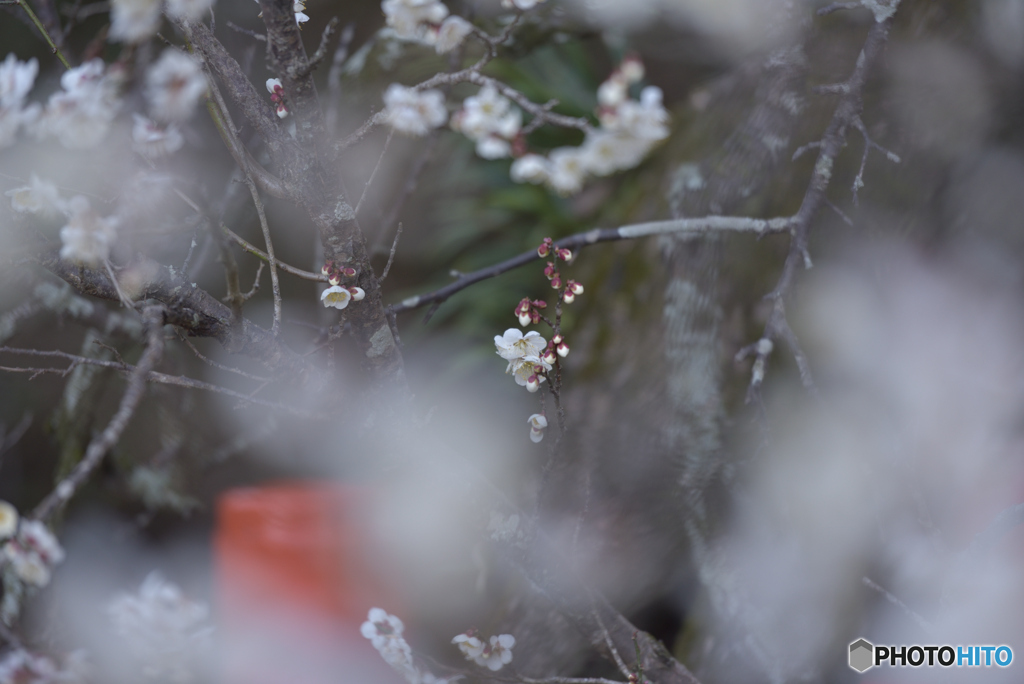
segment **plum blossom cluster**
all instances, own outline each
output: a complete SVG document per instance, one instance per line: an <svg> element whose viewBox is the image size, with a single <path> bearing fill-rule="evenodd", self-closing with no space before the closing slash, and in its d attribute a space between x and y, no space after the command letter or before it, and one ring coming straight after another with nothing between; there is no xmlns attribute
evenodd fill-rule
<svg viewBox="0 0 1024 684"><path fill-rule="evenodd" d="M438 54L446 53L458 46L473 29L472 24L457 15L450 15L448 7L437 0L383 0L382 6L387 26L394 31L395 36L403 40L416 42L434 47Z"/></svg>
<svg viewBox="0 0 1024 684"><path fill-rule="evenodd" d="M93 210L87 198L75 195L67 204L69 216L68 223L60 231L62 246L60 253L61 258L94 267L101 265L109 259L111 250L117 235L116 230L119 220L114 216L102 217Z"/></svg>
<svg viewBox="0 0 1024 684"><path fill-rule="evenodd" d="M165 4L159 0L111 0L111 18L110 35L112 39L131 44L138 44L154 36L160 28L161 14ZM166 13L172 17L179 19L197 20L203 17L213 5L213 0L166 0Z"/></svg>
<svg viewBox="0 0 1024 684"><path fill-rule="evenodd" d="M466 659L475 663L481 667L485 667L492 671L497 671L512 661L512 649L515 644L515 637L510 634L493 635L486 641L481 640L476 634L475 630L471 630L453 637L452 641L460 650Z"/></svg>
<svg viewBox="0 0 1024 684"><path fill-rule="evenodd" d="M133 657L142 664L148 677L163 681L187 682L193 680L193 659L211 646L212 627L208 625L209 610L206 605L186 599L179 587L166 580L157 572L152 572L143 581L137 593L119 595L108 604L107 611L115 631L127 647Z"/></svg>
<svg viewBox="0 0 1024 684"><path fill-rule="evenodd" d="M566 358L570 350L561 332L562 305L572 304L584 291L583 285L574 279L564 280L558 268L559 261L567 264L574 258L570 249L556 245L549 236L537 247L537 254L542 258L552 258L545 263L544 274L557 294L554 320L547 319L543 313L548 307L548 303L542 299L522 298L515 308L514 313L521 326L536 325L542 321L552 327L554 333L550 340L546 340L536 331L523 332L514 328L507 329L504 334L494 338L497 354L508 361L506 372L514 375L517 383L531 392L536 392L542 383L554 376L550 372L560 360ZM535 443L541 442L549 422L543 412L530 415L528 419L531 440ZM558 401L558 386L552 386L552 392Z"/></svg>
<svg viewBox="0 0 1024 684"><path fill-rule="evenodd" d="M60 79L61 89L50 96L45 108L40 115L38 106L31 107L27 110L32 119L29 129L39 138L54 137L65 147L71 149L85 149L94 147L101 143L106 136L121 105L118 93L125 76L123 69L114 65L108 70L102 60L97 58L65 72Z"/></svg>
<svg viewBox="0 0 1024 684"><path fill-rule="evenodd" d="M523 386L531 393L536 392L545 380L547 371L551 370L552 366L545 358L545 352L548 342L538 333L532 330L524 335L519 329L509 328L503 335L494 337L498 355L509 362L505 373L513 375L518 385Z"/></svg>
<svg viewBox="0 0 1024 684"><path fill-rule="evenodd" d="M545 156L533 153L524 154L513 162L510 173L515 182L545 183L560 194L569 195L580 191L589 176L604 176L636 166L657 143L668 136L668 114L663 106L661 89L649 85L640 91L638 100L630 98L630 87L642 80L644 72L642 63L637 57L626 58L615 72L599 87L597 115L600 126L587 132L584 142L580 147L558 147Z"/></svg>
<svg viewBox="0 0 1024 684"><path fill-rule="evenodd" d="M389 614L381 608L370 608L367 621L361 625L361 634L368 639L384 660L394 669L405 677L409 684L448 684L448 679L438 678L430 672L417 666L414 661L411 647L403 637L404 625L398 617Z"/></svg>
<svg viewBox="0 0 1024 684"><path fill-rule="evenodd" d="M191 117L198 103L207 94L208 84L199 64L192 57L177 49L171 48L164 51L160 58L147 72L144 93L149 111L149 117L137 113L133 114L134 124L132 131L133 147L137 153L148 159L155 159L175 152L183 146L184 139L177 126Z"/></svg>
<svg viewBox="0 0 1024 684"><path fill-rule="evenodd" d="M520 109L513 107L509 99L501 95L493 85L487 84L474 96L468 97L463 103L462 108L452 115L450 124L453 129L462 133L476 143L476 151L479 156L486 159L504 158L517 153L522 154L525 143L520 133L522 126L522 115Z"/></svg>
<svg viewBox="0 0 1024 684"><path fill-rule="evenodd" d="M53 568L64 560L64 552L59 543L42 522L35 520L19 519L16 509L7 502L0 502L0 539L6 539L0 559L3 563L5 571L10 570L22 582L30 586L43 587L49 583Z"/></svg>
<svg viewBox="0 0 1024 684"><path fill-rule="evenodd" d="M33 86L38 70L38 61L34 58L21 63L13 53L9 53L0 65L0 149L12 144L20 127L29 122L38 115L38 107L25 109L25 98Z"/></svg>
<svg viewBox="0 0 1024 684"><path fill-rule="evenodd" d="M421 91L398 84L391 84L384 93L385 113L388 122L396 131L413 136L422 136L444 124L448 118L444 95L440 90L430 89Z"/></svg>
<svg viewBox="0 0 1024 684"><path fill-rule="evenodd" d="M325 307L333 307L340 310L346 308L350 302L358 302L365 298L365 292L362 288L354 286L341 286L342 280L355 278L357 274L354 268L348 267L341 268L329 260L321 269L321 273L328 278L330 287L322 292L321 301Z"/></svg>

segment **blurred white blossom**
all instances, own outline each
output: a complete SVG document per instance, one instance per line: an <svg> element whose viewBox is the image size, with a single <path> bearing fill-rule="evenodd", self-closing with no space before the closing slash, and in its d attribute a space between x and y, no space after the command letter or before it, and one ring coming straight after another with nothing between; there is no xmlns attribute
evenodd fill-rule
<svg viewBox="0 0 1024 684"><path fill-rule="evenodd" d="M70 216L68 224L62 228L60 234L62 243L61 258L93 266L101 264L109 258L111 248L116 236L117 220L114 216L102 218L93 210L85 197L75 196L69 201Z"/></svg>
<svg viewBox="0 0 1024 684"><path fill-rule="evenodd" d="M477 155L487 159L505 158L511 154L511 140L520 132L522 115L518 109L513 107L510 100L498 93L496 88L489 84L481 88L477 95L465 99L461 109L452 116L451 124L452 128L461 132L477 143Z"/></svg>
<svg viewBox="0 0 1024 684"><path fill-rule="evenodd" d="M38 137L56 137L63 146L72 149L94 148L105 138L120 106L117 92L122 78L120 70L107 70L103 60L96 58L65 72L61 77L62 90L51 95L41 118L33 123L33 130Z"/></svg>
<svg viewBox="0 0 1024 684"><path fill-rule="evenodd" d="M393 29L398 37L407 40L419 41L433 46L437 38L439 26L448 15L449 11L445 5L437 0L383 0L382 9L385 15L387 26Z"/></svg>
<svg viewBox="0 0 1024 684"><path fill-rule="evenodd" d="M136 113L134 117L134 123L132 131L133 149L147 159L155 159L172 153L180 149L185 141L174 122L162 127L146 117Z"/></svg>
<svg viewBox="0 0 1024 684"><path fill-rule="evenodd" d="M20 580L28 584L39 587L47 585L51 576L52 568L64 560L64 552L59 543L42 522L34 520L22 520L16 536L5 544L3 548L4 560L8 563Z"/></svg>
<svg viewBox="0 0 1024 684"><path fill-rule="evenodd" d="M397 131L416 136L423 136L432 129L443 125L447 119L447 112L443 93L435 89L420 91L397 84L391 84L384 94L388 123Z"/></svg>
<svg viewBox="0 0 1024 684"><path fill-rule="evenodd" d="M26 109L23 106L25 97L32 87L38 71L38 61L34 58L22 63L10 52L0 66L0 149L12 144L19 128L38 112L38 107Z"/></svg>
<svg viewBox="0 0 1024 684"><path fill-rule="evenodd" d="M206 605L186 599L179 588L166 580L157 572L152 572L145 578L137 594L122 594L114 598L106 609L116 632L128 648L131 654L143 667L143 673L150 679L165 679L181 683L194 681L193 664L196 658L210 646L212 629L208 624L209 611Z"/></svg>
<svg viewBox="0 0 1024 684"><path fill-rule="evenodd" d="M0 501L0 539L5 539L12 536L16 533L19 518L17 510L14 506L5 501Z"/></svg>
<svg viewBox="0 0 1024 684"><path fill-rule="evenodd" d="M111 0L111 17L110 36L114 39L129 43L139 43L145 41L156 33L159 28L161 19L161 2L157 0Z"/></svg>
<svg viewBox="0 0 1024 684"><path fill-rule="evenodd" d="M441 24L438 30L434 46L437 53L441 54L449 52L462 43L466 36L472 32L473 26L467 21L461 17L453 15L445 19Z"/></svg>
<svg viewBox="0 0 1024 684"><path fill-rule="evenodd" d="M29 185L8 190L5 194L11 198L11 206L15 211L46 215L53 215L65 211L66 205L61 198L55 185L49 181L43 180L32 174Z"/></svg>
<svg viewBox="0 0 1024 684"><path fill-rule="evenodd" d="M166 7L167 14L174 18L178 19L199 20L210 10L215 0L167 0Z"/></svg>
<svg viewBox="0 0 1024 684"><path fill-rule="evenodd" d="M481 641L471 630L453 638L452 643L456 645L467 659L482 667L486 667L493 671L498 671L512 660L512 649L515 643L515 638L510 634L492 635L487 642Z"/></svg>
<svg viewBox="0 0 1024 684"><path fill-rule="evenodd" d="M165 122L178 122L186 120L191 116L196 105L206 93L208 84L200 66L192 57L175 48L169 48L163 52L160 58L149 70L146 76L146 87L145 94L153 119Z"/></svg>
<svg viewBox="0 0 1024 684"><path fill-rule="evenodd" d="M529 10L546 1L544 0L502 0L502 6L506 8L515 8L521 10Z"/></svg>

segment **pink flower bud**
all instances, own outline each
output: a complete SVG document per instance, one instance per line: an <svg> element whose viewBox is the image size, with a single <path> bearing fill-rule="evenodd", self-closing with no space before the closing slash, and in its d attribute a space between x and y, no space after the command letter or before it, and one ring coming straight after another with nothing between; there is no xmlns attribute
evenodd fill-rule
<svg viewBox="0 0 1024 684"><path fill-rule="evenodd" d="M570 250L564 248L558 249L558 257L563 260L567 262L571 260L572 254Z"/></svg>
<svg viewBox="0 0 1024 684"><path fill-rule="evenodd" d="M551 279L551 285L553 289L560 289L562 284L561 277L557 274Z"/></svg>
<svg viewBox="0 0 1024 684"><path fill-rule="evenodd" d="M342 269L342 274L347 277L354 277L356 274L356 269L349 267L345 267L347 268Z"/></svg>
<svg viewBox="0 0 1024 684"><path fill-rule="evenodd" d="M543 361L548 364L554 364L556 360L556 355L553 349L547 349L542 357Z"/></svg>
<svg viewBox="0 0 1024 684"><path fill-rule="evenodd" d="M365 296L365 292L362 288L356 287L349 287L348 289L352 296L353 301L361 301Z"/></svg>
<svg viewBox="0 0 1024 684"><path fill-rule="evenodd" d="M536 392L539 388L539 379L537 375L533 373L527 380L526 389L532 393Z"/></svg>
<svg viewBox="0 0 1024 684"><path fill-rule="evenodd" d="M547 262L547 265L544 270L544 274L549 280L554 277L557 273L553 262Z"/></svg>
<svg viewBox="0 0 1024 684"><path fill-rule="evenodd" d="M530 314L529 314L532 321L535 324L539 323L540 319L540 313L535 310L531 310Z"/></svg>
<svg viewBox="0 0 1024 684"><path fill-rule="evenodd" d="M564 338L561 334L557 334L552 337L550 344L556 346L562 342Z"/></svg>
<svg viewBox="0 0 1024 684"><path fill-rule="evenodd" d="M574 295L579 295L583 293L584 289L582 285L576 281L570 280L568 283L568 287Z"/></svg>
<svg viewBox="0 0 1024 684"><path fill-rule="evenodd" d="M335 286L339 285L340 281L340 279L336 276L338 275L333 275L329 278L329 282L331 286Z"/></svg>
<svg viewBox="0 0 1024 684"><path fill-rule="evenodd" d="M562 342L557 345L557 353L559 357L565 358L569 352L569 348L567 344Z"/></svg>
<svg viewBox="0 0 1024 684"><path fill-rule="evenodd" d="M541 244L537 249L537 253L539 257L544 258L548 256L550 252L549 245L545 244Z"/></svg>
<svg viewBox="0 0 1024 684"><path fill-rule="evenodd" d="M563 300L566 304L570 304L574 302L575 296L571 291L567 289L563 294Z"/></svg>
<svg viewBox="0 0 1024 684"><path fill-rule="evenodd" d="M326 263L323 267L322 265L321 271L322 275L327 276L329 275L330 271L327 264Z"/></svg>
<svg viewBox="0 0 1024 684"><path fill-rule="evenodd" d="M542 309L547 307L547 303L543 300L535 300L531 303L533 307Z"/></svg>

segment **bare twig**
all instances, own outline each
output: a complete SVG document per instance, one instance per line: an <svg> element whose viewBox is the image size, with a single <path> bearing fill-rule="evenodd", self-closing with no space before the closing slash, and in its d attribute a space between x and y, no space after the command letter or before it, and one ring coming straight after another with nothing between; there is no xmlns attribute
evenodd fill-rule
<svg viewBox="0 0 1024 684"><path fill-rule="evenodd" d="M862 135L864 142L864 148L861 162L857 176L853 182L852 189L854 204L858 204L858 191L864 186L863 177L869 153L872 148L877 150L886 156L889 161L899 164L901 160L899 156L874 142L870 137L866 128L860 116L856 116L852 122L854 126Z"/></svg>
<svg viewBox="0 0 1024 684"><path fill-rule="evenodd" d="M306 67L300 71L300 75L307 75L313 71L316 67L326 56L329 42L337 28L339 22L337 17L332 17L324 28L319 46L313 55L309 59Z"/></svg>
<svg viewBox="0 0 1024 684"><path fill-rule="evenodd" d="M840 10L851 10L862 6L862 2L835 2L825 7L818 9L817 13L820 17Z"/></svg>
<svg viewBox="0 0 1024 684"><path fill-rule="evenodd" d="M282 311L282 303L277 270L277 262L274 252L274 247L270 233L269 226L256 184L249 172L246 169L246 179L256 208L266 245L271 276L273 300L273 320L271 332L274 337L279 337Z"/></svg>
<svg viewBox="0 0 1024 684"><path fill-rule="evenodd" d="M53 54L57 56L59 60L66 69L71 69L71 65L59 49L38 17L32 9L26 0L16 0L16 4L20 6L26 13L48 44Z"/></svg>
<svg viewBox="0 0 1024 684"><path fill-rule="evenodd" d="M148 374L153 371L162 357L164 347L163 326L164 320L162 306L148 306L143 312L143 318L147 331L147 344L139 363L132 372L130 379L117 411L103 432L90 442L81 460L44 500L33 510L31 518L45 520L66 504L100 463L108 451L119 439L145 393L145 388Z"/></svg>
<svg viewBox="0 0 1024 684"><path fill-rule="evenodd" d="M878 592L891 604L898 608L929 635L933 636L935 632L933 625L909 607L897 597L876 583L866 576L862 577L862 583L866 586Z"/></svg>
<svg viewBox="0 0 1024 684"><path fill-rule="evenodd" d="M759 236L790 231L795 217L784 217L765 219L725 216L708 216L700 218L689 218L633 224L611 229L595 229L563 238L555 242L555 247L573 250L602 242L669 234L685 234L698 235L717 231L754 233ZM439 304L454 294L476 283L540 259L535 249L499 263L470 273L460 275L456 281L435 291L409 298L391 307L396 313L417 308L430 303Z"/></svg>
<svg viewBox="0 0 1024 684"><path fill-rule="evenodd" d="M390 129L377 162L368 179L360 196L355 208L355 214L358 218L362 206L375 179L394 136L394 129Z"/></svg>
<svg viewBox="0 0 1024 684"><path fill-rule="evenodd" d="M202 354L180 330L175 330L181 342L185 344L195 355L199 359L213 367L245 377L256 381L265 382L269 380L269 378L254 375L246 372L239 369L224 365L210 359Z"/></svg>
<svg viewBox="0 0 1024 684"><path fill-rule="evenodd" d="M394 240L390 252L388 260L379 280L381 283L385 280L393 264L398 244L403 228L401 221L398 225Z"/></svg>
<svg viewBox="0 0 1024 684"><path fill-rule="evenodd" d="M226 23L228 27L237 32L250 37L261 42L266 42L266 36L264 35L237 25L233 22L229 20Z"/></svg>
<svg viewBox="0 0 1024 684"><path fill-rule="evenodd" d="M315 273L303 270L290 265L278 259L274 259L277 266L280 270L302 279L317 282L328 282L328 278L320 273ZM242 238L225 226L221 226L221 231L229 238L235 242L245 251L256 256L264 261L269 261L269 257L266 252L261 250Z"/></svg>

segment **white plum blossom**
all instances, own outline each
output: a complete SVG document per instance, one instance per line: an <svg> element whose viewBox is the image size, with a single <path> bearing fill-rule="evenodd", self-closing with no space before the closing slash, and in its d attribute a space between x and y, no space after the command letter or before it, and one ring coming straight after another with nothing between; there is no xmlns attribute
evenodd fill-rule
<svg viewBox="0 0 1024 684"><path fill-rule="evenodd" d="M530 437L532 442L539 443L543 438L545 429L548 425L548 422L546 418L543 414L532 414L528 419L528 423L530 426Z"/></svg>
<svg viewBox="0 0 1024 684"><path fill-rule="evenodd" d="M24 100L34 83L38 70L38 62L34 57L26 62L20 62L13 53L9 53L6 58L0 65L0 148L8 146L14 142L18 129L33 118L38 111L38 106L24 109Z"/></svg>
<svg viewBox="0 0 1024 684"><path fill-rule="evenodd" d="M174 123L170 123L163 127L144 116L136 113L134 117L134 123L132 131L133 149L147 159L155 159L172 153L180 149L184 143L183 137Z"/></svg>
<svg viewBox="0 0 1024 684"><path fill-rule="evenodd" d="M32 174L29 185L9 190L5 194L11 198L11 206L16 211L44 215L55 215L64 211L66 207L65 203L61 198L55 185Z"/></svg>
<svg viewBox="0 0 1024 684"><path fill-rule="evenodd" d="M197 103L207 92L208 84L200 66L191 56L175 48L168 48L162 54L160 58L149 70L146 76L145 96L153 119L164 122L178 122L187 120L192 114Z"/></svg>
<svg viewBox="0 0 1024 684"><path fill-rule="evenodd" d="M550 175L550 164L546 158L540 155L534 154L526 154L514 161L511 166L510 175L513 181L518 182L528 182L536 184L546 182Z"/></svg>
<svg viewBox="0 0 1024 684"><path fill-rule="evenodd" d="M69 202L70 216L68 224L61 229L60 236L63 245L60 254L61 258L92 266L98 266L109 258L111 248L116 237L117 218L113 217L100 218L91 207L87 199L81 196L75 196Z"/></svg>
<svg viewBox="0 0 1024 684"><path fill-rule="evenodd" d="M511 328L506 330L503 335L494 337L494 341L497 348L497 354L505 360L512 361L531 356L535 357L540 355L548 342L536 331L529 331L524 335L519 329Z"/></svg>
<svg viewBox="0 0 1024 684"><path fill-rule="evenodd" d="M70 149L82 149L96 146L105 138L120 106L117 94L122 75L120 71L106 71L104 62L97 58L65 72L61 77L62 90L50 95L44 114L34 125L34 133L40 137L52 136L57 138L62 145Z"/></svg>
<svg viewBox="0 0 1024 684"><path fill-rule="evenodd" d="M551 364L539 356L527 356L520 359L511 360L506 371L514 376L517 384L525 387L531 393L536 392L540 384L546 380L542 373L552 369Z"/></svg>
<svg viewBox="0 0 1024 684"><path fill-rule="evenodd" d="M571 147L560 147L550 152L550 167L547 181L553 189L560 194L567 195L579 192L583 185L587 171L586 162L587 158L579 148Z"/></svg>
<svg viewBox="0 0 1024 684"><path fill-rule="evenodd" d="M13 536L17 530L19 517L16 507L5 501L0 501L0 539L6 539Z"/></svg>
<svg viewBox="0 0 1024 684"><path fill-rule="evenodd" d="M161 0L111 0L111 18L110 35L113 39L128 43L139 43L145 41L156 33L159 28L161 20Z"/></svg>
<svg viewBox="0 0 1024 684"><path fill-rule="evenodd" d="M362 624L360 630L362 635L369 640L386 662L403 675L410 684L420 684L439 681L418 669L414 664L411 648L402 636L404 625L398 617L390 615L382 608L370 608L367 621Z"/></svg>
<svg viewBox="0 0 1024 684"><path fill-rule="evenodd" d="M383 0L382 9L385 15L387 26L394 30L396 36L404 40L417 41L430 45L434 45L437 39L439 27L448 15L449 11L445 5L437 0Z"/></svg>
<svg viewBox="0 0 1024 684"><path fill-rule="evenodd" d="M471 661L482 667L486 667L493 671L498 671L512 660L512 649L515 643L515 638L510 634L492 635L487 642L483 642L475 635L473 629L458 635L452 639L452 643L458 646L467 660Z"/></svg>
<svg viewBox="0 0 1024 684"><path fill-rule="evenodd" d="M157 572L152 572L143 581L137 593L117 595L106 607L115 631L127 647L129 652L143 667L149 679L185 682L193 680L190 660L210 646L212 627L208 624L209 610L205 604L188 600L177 586L166 580Z"/></svg>
<svg viewBox="0 0 1024 684"><path fill-rule="evenodd" d="M551 151L547 157L534 154L523 155L513 163L509 173L514 182L545 183L561 195L570 195L579 192L589 176L603 176L637 166L658 142L668 137L669 116L662 103L662 91L654 86L643 87L638 100L630 98L629 87L643 78L644 68L638 57L630 55L599 88L597 94L599 105L597 112L600 127L588 130L582 145L578 148L562 147Z"/></svg>
<svg viewBox="0 0 1024 684"><path fill-rule="evenodd" d="M339 285L334 285L324 290L321 296L321 300L325 308L333 307L340 310L345 309L354 298L352 293L346 288Z"/></svg>
<svg viewBox="0 0 1024 684"><path fill-rule="evenodd" d="M511 101L500 94L494 86L487 84L474 96L466 98L461 109L452 117L452 128L461 132L477 143L477 155L487 159L505 158L511 154L511 140L520 132L522 117L521 112L512 106Z"/></svg>
<svg viewBox="0 0 1024 684"><path fill-rule="evenodd" d="M16 536L3 546L3 558L11 567L20 580L30 585L42 587L48 584L51 576L52 568L64 560L64 550L42 522L34 520L22 520Z"/></svg>
<svg viewBox="0 0 1024 684"><path fill-rule="evenodd" d="M38 61L34 58L24 62L20 62L13 53L9 53L0 65L0 108L4 109L21 107L27 94L31 89L38 72Z"/></svg>
<svg viewBox="0 0 1024 684"><path fill-rule="evenodd" d="M422 136L431 130L444 124L447 119L447 112L443 93L435 89L422 91L392 83L385 92L384 98L388 123L397 131L415 136Z"/></svg>
<svg viewBox="0 0 1024 684"><path fill-rule="evenodd" d="M484 648L483 642L473 634L472 629L468 632L457 635L453 638L451 643L455 644L463 654L467 660L475 660L482 655Z"/></svg>
<svg viewBox="0 0 1024 684"><path fill-rule="evenodd" d="M490 637L489 644L485 646L484 651L476 662L482 666L484 666L493 671L498 671L505 665L512 661L512 654L511 650L514 646L515 642L514 636L510 634L502 634Z"/></svg>
<svg viewBox="0 0 1024 684"><path fill-rule="evenodd" d="M166 13L173 18L179 19L198 20L204 17L214 4L214 0L167 0L166 5Z"/></svg>
<svg viewBox="0 0 1024 684"><path fill-rule="evenodd" d="M446 18L441 24L437 31L434 47L438 54L443 54L449 52L461 44L467 35L472 32L473 25L461 17L453 15Z"/></svg>
<svg viewBox="0 0 1024 684"><path fill-rule="evenodd" d="M360 630L362 635L371 641L372 645L379 650L386 647L389 641L395 639L401 639L405 626L399 617L388 614L385 610L376 607L369 610L367 622L362 623Z"/></svg>

